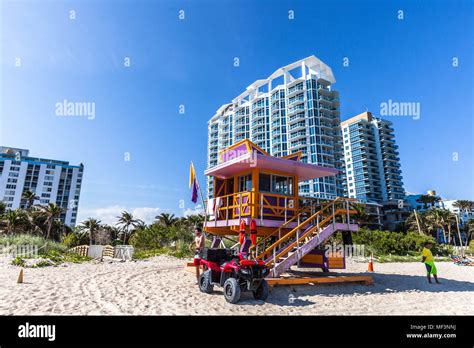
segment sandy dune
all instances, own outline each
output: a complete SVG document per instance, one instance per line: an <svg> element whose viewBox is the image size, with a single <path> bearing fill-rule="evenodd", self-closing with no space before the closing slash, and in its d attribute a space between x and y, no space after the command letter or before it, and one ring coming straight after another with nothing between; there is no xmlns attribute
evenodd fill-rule
<svg viewBox="0 0 474 348"><path fill-rule="evenodd" d="M123 314L138 315L246 315L365 315L376 314L385 315L408 314L474 314L474 267L462 267L449 263L437 263L442 285L428 285L424 275L424 266L420 263L402 263L376 264L375 285L370 286L354 284L281 287L275 287L266 302L254 300L250 294L245 294L238 305L231 305L225 302L222 292L218 289L211 295L200 293L196 285L194 276L182 269L185 261L163 256L144 261L117 263L87 263L25 270L25 284L15 284L19 268L9 264L10 259L0 258L0 315L52 315L56 314L69 315ZM363 274L368 266L364 263L350 262L345 272Z"/></svg>

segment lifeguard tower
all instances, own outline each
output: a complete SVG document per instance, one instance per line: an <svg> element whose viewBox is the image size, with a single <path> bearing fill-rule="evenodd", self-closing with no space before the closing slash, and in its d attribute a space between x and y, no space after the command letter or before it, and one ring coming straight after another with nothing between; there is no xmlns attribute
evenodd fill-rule
<svg viewBox="0 0 474 348"><path fill-rule="evenodd" d="M298 183L306 180L336 175L338 170L306 163L300 161L301 152L282 157L273 157L249 140L245 139L219 152L219 164L205 171L205 175L213 177L213 187L214 197L207 202L207 220L204 225L205 231L215 236L211 247L218 247L223 238L234 235L245 236L236 246L253 257L264 261L271 270L269 281L270 285L286 283L280 276L294 265L306 268L320 268L324 271L345 268L345 259L343 254L326 254L323 246L329 237L338 231L343 231L343 238L345 243L351 244L351 233L358 230L358 225L352 221L351 215L357 212L350 207L354 200L340 197L330 201L324 201L300 197L298 191ZM312 280L292 278L291 283L306 283ZM253 232L255 238L249 238Z"/></svg>

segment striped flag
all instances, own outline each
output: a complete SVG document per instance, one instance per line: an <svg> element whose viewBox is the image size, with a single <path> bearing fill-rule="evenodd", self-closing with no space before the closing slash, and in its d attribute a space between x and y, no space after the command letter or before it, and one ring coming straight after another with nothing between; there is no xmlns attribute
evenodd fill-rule
<svg viewBox="0 0 474 348"><path fill-rule="evenodd" d="M192 162L191 161L190 168L189 183L189 187L192 188L192 196L191 201L194 203L196 203L198 198L198 193L199 185L197 179L197 178L194 167Z"/></svg>

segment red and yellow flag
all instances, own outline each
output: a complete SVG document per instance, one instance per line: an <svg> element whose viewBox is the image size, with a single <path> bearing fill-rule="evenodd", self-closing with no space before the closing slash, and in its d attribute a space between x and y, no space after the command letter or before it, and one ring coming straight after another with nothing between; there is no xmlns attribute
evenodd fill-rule
<svg viewBox="0 0 474 348"><path fill-rule="evenodd" d="M191 201L194 203L196 203L198 198L198 191L199 187L197 178L194 167L192 162L191 161L190 168L189 183L189 187L192 188L192 196Z"/></svg>

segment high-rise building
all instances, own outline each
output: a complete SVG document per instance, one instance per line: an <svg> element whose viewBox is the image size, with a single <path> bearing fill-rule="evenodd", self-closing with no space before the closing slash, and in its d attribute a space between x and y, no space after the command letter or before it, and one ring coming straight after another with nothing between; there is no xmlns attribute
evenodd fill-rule
<svg viewBox="0 0 474 348"><path fill-rule="evenodd" d="M345 187L347 196L367 202L384 202L404 199L404 191L401 173L399 156L394 138L394 130L391 122L373 117L370 112L365 112L340 123L343 135L344 156L346 175Z"/></svg>
<svg viewBox="0 0 474 348"><path fill-rule="evenodd" d="M301 151L301 161L339 169L342 172L338 176L311 180L300 184L299 190L302 195L331 199L343 195L344 189L342 184L344 179L342 141L339 113L339 93L331 88L335 80L331 68L314 56L311 56L278 69L267 78L255 81L230 103L222 105L208 122L208 168L218 165L218 155L219 151L235 143L247 138L273 156L284 156ZM208 195L212 197L212 182L208 180Z"/></svg>
<svg viewBox="0 0 474 348"><path fill-rule="evenodd" d="M0 146L0 199L6 203L8 209L26 208L27 203L22 197L24 191L29 190L35 192L39 199L34 201L34 204L42 204L55 203L64 210L60 217L61 221L67 225L74 226L76 222L84 165L80 164L79 166L74 166L65 161L56 160L32 157L29 156L29 150Z"/></svg>

